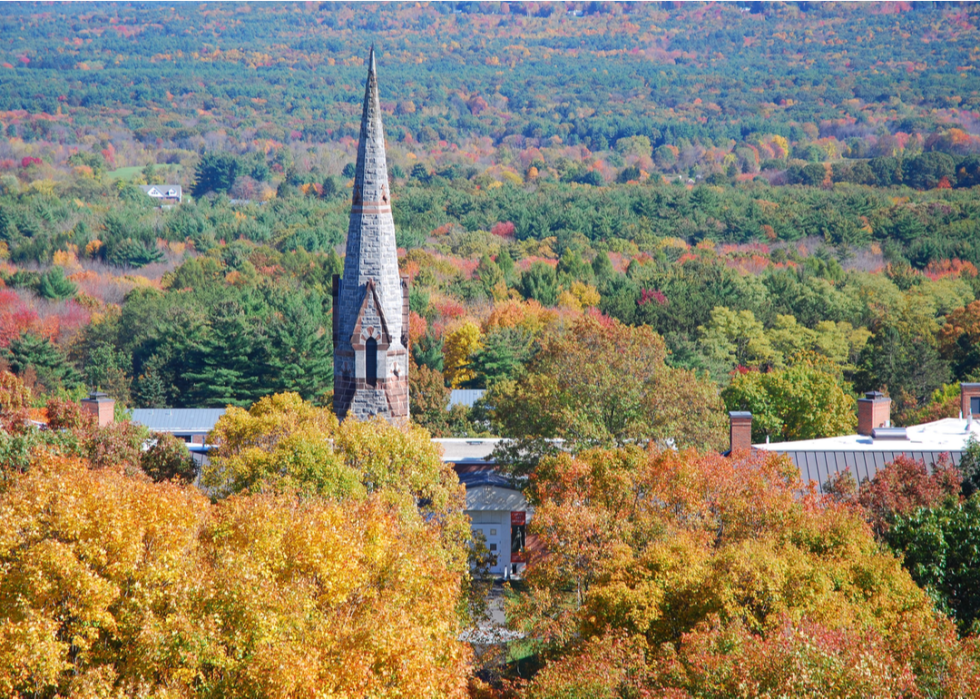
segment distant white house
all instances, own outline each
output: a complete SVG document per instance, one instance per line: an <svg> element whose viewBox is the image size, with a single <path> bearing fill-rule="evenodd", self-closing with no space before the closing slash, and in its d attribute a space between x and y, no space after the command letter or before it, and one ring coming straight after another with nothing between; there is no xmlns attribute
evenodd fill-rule
<svg viewBox="0 0 980 699"><path fill-rule="evenodd" d="M181 203L182 199L182 189L180 185L140 185L140 189L149 196L159 200L163 203Z"/></svg>

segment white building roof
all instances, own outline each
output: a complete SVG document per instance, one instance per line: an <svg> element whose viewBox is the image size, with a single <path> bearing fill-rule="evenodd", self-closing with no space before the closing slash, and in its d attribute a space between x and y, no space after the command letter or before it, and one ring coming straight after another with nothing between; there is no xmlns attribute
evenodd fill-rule
<svg viewBox="0 0 980 699"><path fill-rule="evenodd" d="M166 185L139 185L140 189L149 196L157 198L171 198L180 199L182 196L182 187L179 185L170 184Z"/></svg>
<svg viewBox="0 0 980 699"><path fill-rule="evenodd" d="M492 461L487 461L496 445L503 440L496 438L441 438L431 440L443 447L443 461L458 464L481 464L492 463Z"/></svg>
<svg viewBox="0 0 980 699"><path fill-rule="evenodd" d="M884 439L861 435L850 435L818 439L753 445L754 449L785 454L800 470L802 478L806 481L816 481L822 489L831 475L849 469L858 481L873 478L878 471L901 455L924 461L930 467L946 454L954 464L958 464L970 435L980 441L980 423L957 418L946 418L905 428L907 439L888 438Z"/></svg>

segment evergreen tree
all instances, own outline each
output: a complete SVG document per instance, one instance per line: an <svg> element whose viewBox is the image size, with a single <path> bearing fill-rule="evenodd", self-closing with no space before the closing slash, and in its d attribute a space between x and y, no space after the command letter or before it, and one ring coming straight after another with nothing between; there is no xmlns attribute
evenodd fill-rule
<svg viewBox="0 0 980 699"><path fill-rule="evenodd" d="M521 280L521 292L525 298L536 300L545 306L554 306L557 302L558 286L555 269L543 262L535 262L528 271L523 274Z"/></svg>
<svg viewBox="0 0 980 699"><path fill-rule="evenodd" d="M513 259L507 250L503 248L500 252L497 257L496 263L504 276L504 278L509 286L514 280L514 271L515 267Z"/></svg>
<svg viewBox="0 0 980 699"><path fill-rule="evenodd" d="M32 368L41 384L49 390L57 390L61 388L73 390L81 385L81 377L78 372L65 356L50 340L30 334L25 334L12 341L6 351L6 358L13 372L19 375Z"/></svg>
<svg viewBox="0 0 980 699"><path fill-rule="evenodd" d="M480 262L476 270L479 281L487 297L491 299L495 297L494 291L505 284L504 276L498 265L491 259L489 255L485 254L481 258Z"/></svg>
<svg viewBox="0 0 980 699"><path fill-rule="evenodd" d="M135 405L146 408L168 408L167 389L168 383L163 374L165 363L159 355L154 355L143 365L143 370L134 381L133 393Z"/></svg>
<svg viewBox="0 0 980 699"><path fill-rule="evenodd" d="M410 173L410 178L424 184L431 181L432 177L425 165L421 163L416 163L413 167Z"/></svg>
<svg viewBox="0 0 980 699"><path fill-rule="evenodd" d="M128 405L130 401L129 381L126 368L131 362L130 358L118 351L109 342L102 342L89 350L83 365L83 374L86 385L91 389L105 392L116 400L120 405Z"/></svg>
<svg viewBox="0 0 980 699"><path fill-rule="evenodd" d="M608 282L615 276L615 271L609 259L607 254L603 252L599 252L594 259L592 263L592 268L595 279L601 284Z"/></svg>
<svg viewBox="0 0 980 699"><path fill-rule="evenodd" d="M281 304L272 315L272 321L267 329L269 336L268 366L270 379L275 387L275 392L297 392L306 400L317 403L332 389L333 375L333 357L332 336L323 321L326 317L321 306L313 296L286 295L281 300Z"/></svg>
<svg viewBox="0 0 980 699"><path fill-rule="evenodd" d="M531 338L519 328L504 328L482 338L482 347L471 356L469 368L478 375L472 383L475 387L486 387L500 381L514 378L531 356Z"/></svg>
<svg viewBox="0 0 980 699"><path fill-rule="evenodd" d="M227 405L247 406L270 391L264 386L265 378L261 374L263 367L268 366L268 345L263 326L264 313L253 300L244 298L222 301L211 312L207 326L186 345L182 362L185 368L180 374L181 402L189 406L202 407L223 407Z"/></svg>
<svg viewBox="0 0 980 699"><path fill-rule="evenodd" d="M40 277L38 288L39 295L47 299L54 300L60 300L72 297L77 291L77 286L65 278L62 268L55 265L46 273Z"/></svg>
<svg viewBox="0 0 980 699"><path fill-rule="evenodd" d="M441 339L437 339L430 333L427 334L412 344L411 349L413 357L416 363L421 366L425 366L432 370L441 372L444 367L444 362L443 343Z"/></svg>
<svg viewBox="0 0 980 699"><path fill-rule="evenodd" d="M195 170L195 182L191 193L196 197L202 196L209 192L226 193L231 190L242 170L241 164L237 157L229 153L210 152L203 155Z"/></svg>

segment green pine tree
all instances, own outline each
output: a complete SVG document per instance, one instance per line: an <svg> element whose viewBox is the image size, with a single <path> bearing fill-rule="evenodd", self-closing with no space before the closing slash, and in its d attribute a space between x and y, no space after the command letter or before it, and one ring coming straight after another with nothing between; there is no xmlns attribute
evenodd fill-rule
<svg viewBox="0 0 980 699"><path fill-rule="evenodd" d="M332 339L329 328L324 325L325 314L314 296L310 295L303 297L293 294L284 297L267 329L270 341L268 357L268 374L275 392L291 391L299 393L304 399L316 402L332 388L333 376L333 362Z"/></svg>
<svg viewBox="0 0 980 699"><path fill-rule="evenodd" d="M48 270L48 272L41 276L38 285L38 294L45 298L52 300L61 300L73 297L77 291L77 286L67 279L65 277L61 267L55 266Z"/></svg>
<svg viewBox="0 0 980 699"><path fill-rule="evenodd" d="M154 354L143 366L143 371L133 381L133 393L136 406L147 408L164 408L169 407L167 396L167 382L164 375L166 361Z"/></svg>
<svg viewBox="0 0 980 699"><path fill-rule="evenodd" d="M80 387L82 379L79 373L66 357L50 340L30 334L25 334L12 341L6 351L6 358L13 373L20 375L29 369L33 369L40 383L47 389L53 391L63 388L70 391Z"/></svg>

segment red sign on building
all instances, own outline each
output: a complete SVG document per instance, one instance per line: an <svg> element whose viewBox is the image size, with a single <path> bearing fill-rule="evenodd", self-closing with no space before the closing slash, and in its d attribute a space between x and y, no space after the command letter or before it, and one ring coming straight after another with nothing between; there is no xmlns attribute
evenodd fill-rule
<svg viewBox="0 0 980 699"><path fill-rule="evenodd" d="M526 512L522 511L511 511L511 526L520 526L526 524Z"/></svg>

